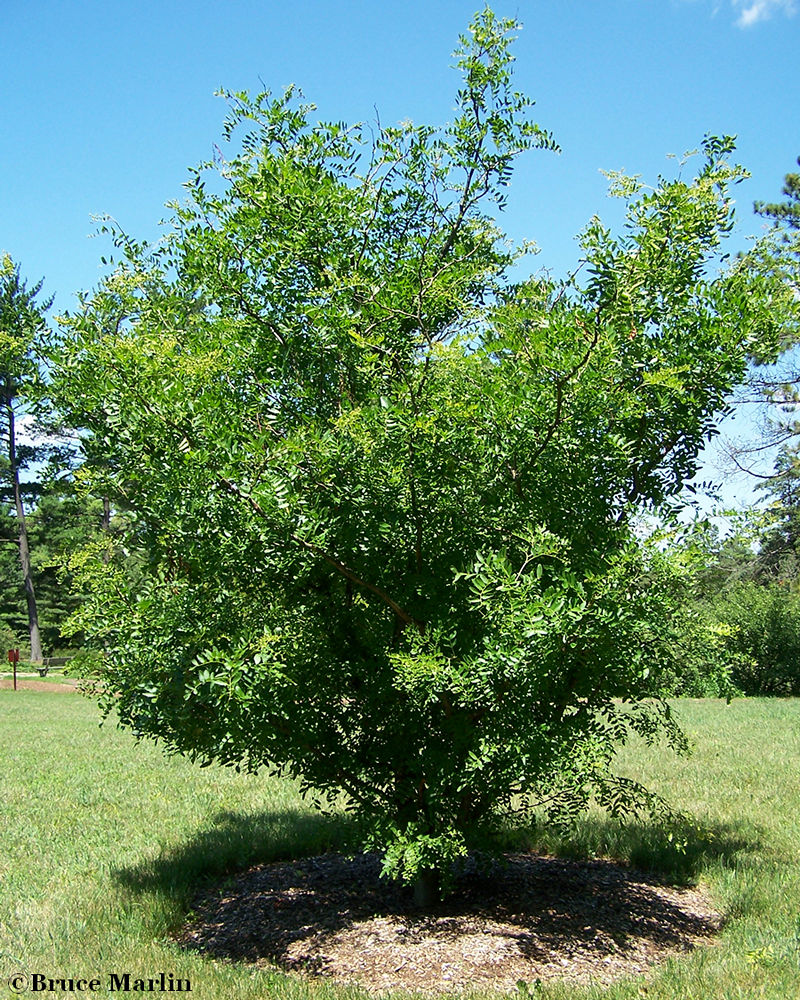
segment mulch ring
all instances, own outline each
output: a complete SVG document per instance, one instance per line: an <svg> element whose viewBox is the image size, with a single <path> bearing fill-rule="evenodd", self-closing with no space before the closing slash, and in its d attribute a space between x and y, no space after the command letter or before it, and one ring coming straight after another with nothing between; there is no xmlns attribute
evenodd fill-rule
<svg viewBox="0 0 800 1000"><path fill-rule="evenodd" d="M641 974L654 964L712 941L723 923L702 889L671 886L651 875L608 861L577 862L527 854L512 854L482 869L471 859L453 894L425 915L414 909L411 890L380 878L380 861L376 855L346 856L329 855L253 868L229 880L223 887L195 902L193 916L177 936L178 943L218 959L248 963L358 984L374 994L396 989L452 993L471 988L515 991L519 983L559 979L575 983L607 984L623 976Z"/></svg>
<svg viewBox="0 0 800 1000"><path fill-rule="evenodd" d="M57 692L75 692L77 688L76 684L57 682L51 682L18 678L17 683L17 689ZM0 689L13 689L13 679L0 679Z"/></svg>

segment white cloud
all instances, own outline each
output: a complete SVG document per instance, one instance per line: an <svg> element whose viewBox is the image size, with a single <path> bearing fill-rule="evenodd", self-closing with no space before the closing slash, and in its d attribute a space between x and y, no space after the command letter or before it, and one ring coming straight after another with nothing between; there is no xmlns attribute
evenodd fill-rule
<svg viewBox="0 0 800 1000"><path fill-rule="evenodd" d="M797 9L796 0L732 0L734 8L740 12L736 24L742 28L748 28L759 22L770 18L776 13L782 13L788 16L794 15Z"/></svg>

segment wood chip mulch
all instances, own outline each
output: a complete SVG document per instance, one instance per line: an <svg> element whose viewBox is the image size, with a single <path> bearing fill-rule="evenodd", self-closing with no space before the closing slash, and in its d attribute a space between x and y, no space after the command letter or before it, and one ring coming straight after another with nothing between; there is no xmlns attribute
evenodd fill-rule
<svg viewBox="0 0 800 1000"><path fill-rule="evenodd" d="M191 919L176 937L180 944L218 958L358 984L373 994L394 990L455 993L471 988L516 991L519 982L560 979L575 983L607 984L623 976L640 974L668 957L711 942L723 922L701 889L671 886L651 875L608 861L577 862L527 854L509 854L504 861L481 866L470 860L452 895L427 914L414 909L411 890L380 878L380 859L375 855L347 857L330 855L256 867L229 880L222 889L197 900Z"/></svg>

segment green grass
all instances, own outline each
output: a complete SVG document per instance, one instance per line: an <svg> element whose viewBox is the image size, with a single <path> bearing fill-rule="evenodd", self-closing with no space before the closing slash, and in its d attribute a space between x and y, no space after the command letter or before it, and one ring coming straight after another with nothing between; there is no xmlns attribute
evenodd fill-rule
<svg viewBox="0 0 800 1000"><path fill-rule="evenodd" d="M5 996L7 976L19 970L56 977L105 975L113 970L148 977L161 970L192 981L194 996L206 1000L362 997L359 991L211 961L180 950L169 942L167 933L179 925L198 886L248 864L345 847L353 838L345 820L318 817L302 802L291 782L214 768L200 769L182 759L164 757L155 745L139 744L110 724L99 729L96 707L78 695L0 690L0 997ZM800 701L680 701L677 712L695 747L692 757L680 760L660 748L631 747L621 757L621 769L657 790L694 819L669 843L661 832L644 825L623 828L595 813L583 819L569 837L543 831L527 835L532 846L571 856L611 856L672 873L676 879L706 883L729 920L718 944L667 963L644 980L627 980L605 990L550 986L530 994L550 1000L624 1000L645 996L653 1000L793 1000L800 995Z"/></svg>

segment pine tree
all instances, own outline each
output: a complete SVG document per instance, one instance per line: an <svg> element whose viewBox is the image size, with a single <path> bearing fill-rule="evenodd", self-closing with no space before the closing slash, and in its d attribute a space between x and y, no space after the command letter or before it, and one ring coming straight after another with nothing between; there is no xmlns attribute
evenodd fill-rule
<svg viewBox="0 0 800 1000"><path fill-rule="evenodd" d="M763 217L772 219L777 226L784 226L789 229L800 230L800 173L788 173L785 177L782 191L787 200L780 202L769 203L757 200L754 205L755 212ZM798 157L798 164L800 167L800 157Z"/></svg>
<svg viewBox="0 0 800 1000"><path fill-rule="evenodd" d="M0 429L5 445L5 459L3 471L16 519L20 564L26 600L30 640L30 657L33 662L42 662L42 648L30 553L29 537L20 472L34 456L30 448L18 443L18 416L29 408L40 375L34 354L35 344L45 325L43 315L52 303L52 298L40 303L35 302L43 284L41 280L29 289L20 276L20 268L5 256L0 273L0 412L3 425Z"/></svg>

